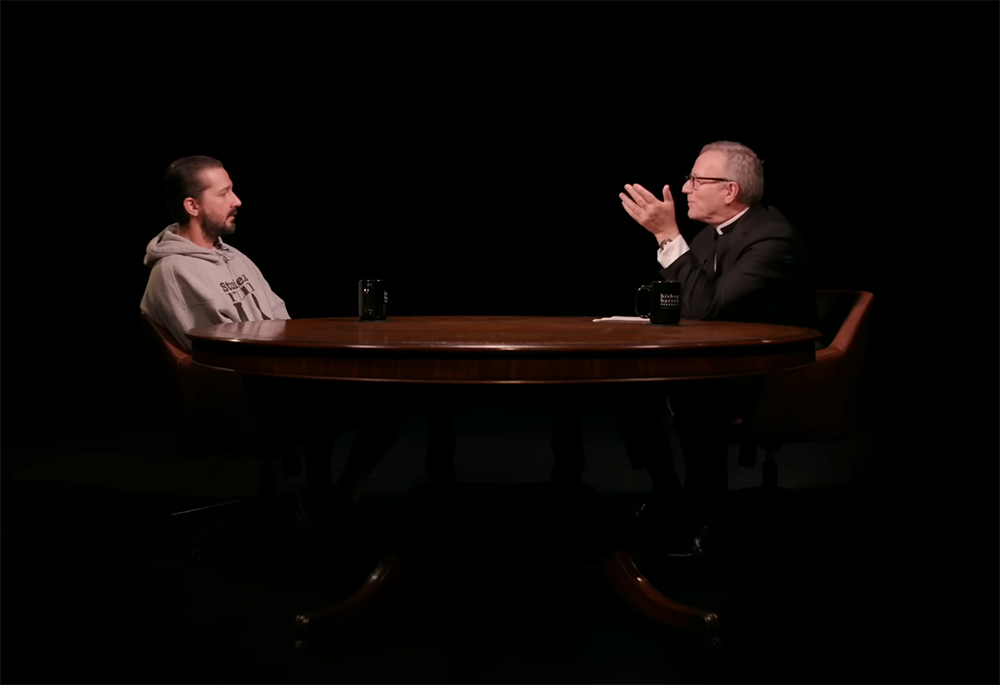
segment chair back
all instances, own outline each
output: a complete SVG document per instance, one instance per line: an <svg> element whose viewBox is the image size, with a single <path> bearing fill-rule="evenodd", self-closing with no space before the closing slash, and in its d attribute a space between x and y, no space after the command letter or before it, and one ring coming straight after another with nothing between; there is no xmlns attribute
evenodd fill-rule
<svg viewBox="0 0 1000 685"><path fill-rule="evenodd" d="M763 392L753 428L755 441L763 446L795 442L818 442L844 439L851 435L867 345L873 301L873 294L863 291L841 290L819 290L817 301L825 348L816 351L816 362L810 366L765 376Z"/></svg>
<svg viewBox="0 0 1000 685"><path fill-rule="evenodd" d="M168 331L140 311L140 325L151 356L159 390L164 393L169 418L186 450L198 452L222 446L236 448L252 444L255 438L253 418L241 375L200 366L193 363L191 355L182 348Z"/></svg>

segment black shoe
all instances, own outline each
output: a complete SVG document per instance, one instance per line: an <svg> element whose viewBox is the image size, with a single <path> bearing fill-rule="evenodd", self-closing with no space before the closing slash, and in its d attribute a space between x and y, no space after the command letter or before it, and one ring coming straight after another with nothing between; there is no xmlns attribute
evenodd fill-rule
<svg viewBox="0 0 1000 685"><path fill-rule="evenodd" d="M692 521L692 514L683 510L675 500L654 496L642 504L633 516L628 539L631 544L654 548L662 555L672 557L701 557L705 552L706 540L709 536L710 526L706 523Z"/></svg>
<svg viewBox="0 0 1000 685"><path fill-rule="evenodd" d="M644 528L662 535L666 533L681 530L685 523L690 517L683 508L683 496L653 495L637 508L632 517L633 527Z"/></svg>
<svg viewBox="0 0 1000 685"><path fill-rule="evenodd" d="M675 558L688 558L701 557L705 554L706 546L706 541L710 536L710 528L708 524L703 524L695 529L693 533L669 535L664 541L659 551L665 556Z"/></svg>
<svg viewBox="0 0 1000 685"><path fill-rule="evenodd" d="M677 509L676 504L662 497L652 496L638 508L626 526L625 539L627 545L640 547L655 546L665 537L676 533L681 518Z"/></svg>

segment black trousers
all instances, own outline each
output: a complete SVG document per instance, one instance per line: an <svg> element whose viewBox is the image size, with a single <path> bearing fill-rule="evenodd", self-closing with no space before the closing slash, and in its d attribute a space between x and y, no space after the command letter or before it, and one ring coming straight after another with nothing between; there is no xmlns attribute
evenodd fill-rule
<svg viewBox="0 0 1000 685"><path fill-rule="evenodd" d="M728 485L728 446L738 428L744 429L754 416L762 387L761 377L712 379L686 381L608 384L601 387L604 401L622 436L632 467L647 469L653 484L655 497L666 500L687 518L703 520L721 512ZM585 460L579 404L581 395L573 386L558 386L553 416L552 445L555 461L553 480L571 481L582 476ZM677 431L685 467L685 478L682 486L674 467L674 457L661 416L665 405Z"/></svg>

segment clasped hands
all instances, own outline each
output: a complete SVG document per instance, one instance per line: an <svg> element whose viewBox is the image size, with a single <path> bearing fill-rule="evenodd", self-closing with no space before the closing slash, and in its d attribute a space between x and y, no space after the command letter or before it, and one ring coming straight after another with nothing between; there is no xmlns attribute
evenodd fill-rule
<svg viewBox="0 0 1000 685"><path fill-rule="evenodd" d="M662 201L639 184L625 184L626 192L619 194L623 207L631 217L656 237L658 244L667 239L675 239L680 235L676 220L674 202L668 185L664 185Z"/></svg>

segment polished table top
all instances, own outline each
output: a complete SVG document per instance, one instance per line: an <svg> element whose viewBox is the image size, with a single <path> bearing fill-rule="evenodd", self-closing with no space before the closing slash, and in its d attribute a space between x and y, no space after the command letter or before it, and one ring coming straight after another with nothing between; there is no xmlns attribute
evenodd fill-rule
<svg viewBox="0 0 1000 685"><path fill-rule="evenodd" d="M424 317L396 317L380 321L360 321L355 318L294 319L224 324L190 330L194 363L250 374L349 380L449 383L558 383L666 380L752 375L800 367L813 362L820 333L812 329L764 324L684 320L678 325L654 325L644 321L594 321L593 317L428 316Z"/></svg>

